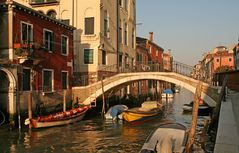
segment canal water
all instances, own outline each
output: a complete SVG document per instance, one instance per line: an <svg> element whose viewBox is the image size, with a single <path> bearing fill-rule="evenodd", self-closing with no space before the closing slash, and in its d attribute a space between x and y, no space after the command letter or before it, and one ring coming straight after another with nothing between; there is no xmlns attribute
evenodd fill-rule
<svg viewBox="0 0 239 153"><path fill-rule="evenodd" d="M174 99L168 102L165 108L165 112L153 118L141 122L129 123L124 123L121 121L114 123L111 121L103 121L100 116L96 118L87 118L79 122L65 126L49 128L38 130L33 130L29 131L28 128L23 128L20 132L16 130L10 132L6 127L0 127L0 153L48 153L55 152L60 153L64 152L75 153L138 153L149 133L161 123L166 120L174 120L182 123L189 127L191 123L191 114L182 114L182 105L185 103L189 103L193 98L192 93L185 89L181 89L180 93L176 93ZM209 153L213 148L213 144L209 142L206 146ZM199 123L198 128L201 128L201 124L205 117L199 117Z"/></svg>

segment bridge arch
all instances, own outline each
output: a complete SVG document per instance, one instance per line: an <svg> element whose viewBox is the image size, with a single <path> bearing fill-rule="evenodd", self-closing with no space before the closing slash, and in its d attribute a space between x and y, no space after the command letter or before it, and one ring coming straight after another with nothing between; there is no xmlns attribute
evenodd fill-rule
<svg viewBox="0 0 239 153"><path fill-rule="evenodd" d="M105 79L104 82L104 91L106 92L112 89L117 86L131 82L142 80L157 80L169 82L183 87L187 89L193 93L195 93L198 81L188 77L172 72L142 72L140 73L131 73L119 74L110 78ZM214 107L216 106L216 101L209 96L206 92L202 92L201 97L204 100L211 106ZM102 95L102 89L100 88L95 91L97 92L89 96L93 96L100 97L98 96ZM90 104L90 97L89 97L82 103L86 104ZM204 88L205 87L209 87L209 85L205 83L203 83ZM110 80L114 80L115 81L110 81ZM115 79L118 78L117 80Z"/></svg>

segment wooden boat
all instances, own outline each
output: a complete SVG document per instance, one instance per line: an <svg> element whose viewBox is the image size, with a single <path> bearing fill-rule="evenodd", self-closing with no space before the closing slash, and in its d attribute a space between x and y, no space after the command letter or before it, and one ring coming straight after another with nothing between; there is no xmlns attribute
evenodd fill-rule
<svg viewBox="0 0 239 153"><path fill-rule="evenodd" d="M128 107L125 105L116 105L114 106L113 106L109 109L105 115L105 118L108 119L116 120L117 119L122 119L122 114L120 114L124 111L128 110Z"/></svg>
<svg viewBox="0 0 239 153"><path fill-rule="evenodd" d="M202 102L199 104L198 111L198 115L208 115L211 111L212 110L210 106L204 102ZM183 110L184 113L191 112L192 112L193 108L193 104L194 102L193 101L188 104L185 104L182 106Z"/></svg>
<svg viewBox="0 0 239 153"><path fill-rule="evenodd" d="M170 89L165 89L162 94L161 93L162 98L173 98L174 96L173 91Z"/></svg>
<svg viewBox="0 0 239 153"><path fill-rule="evenodd" d="M162 105L159 102L155 101L148 101L144 102L141 106L142 107L137 107L129 109L123 112L122 115L123 119L128 122L136 121L147 117L151 117L156 115L159 114L160 110L162 109Z"/></svg>
<svg viewBox="0 0 239 153"><path fill-rule="evenodd" d="M169 122L167 123L162 124L152 132L151 133L146 140L143 146L140 151L140 153L147 153L151 152L164 153L174 153L172 152L179 153L184 153L188 137L187 128L183 125L179 123Z"/></svg>
<svg viewBox="0 0 239 153"><path fill-rule="evenodd" d="M78 121L80 121L85 115L87 111L90 107L91 106L85 106L81 108L77 108L64 112L60 112L58 113L45 116L41 116L35 119L30 119L30 124L31 124L33 128L42 128L47 127L58 126L72 123Z"/></svg>

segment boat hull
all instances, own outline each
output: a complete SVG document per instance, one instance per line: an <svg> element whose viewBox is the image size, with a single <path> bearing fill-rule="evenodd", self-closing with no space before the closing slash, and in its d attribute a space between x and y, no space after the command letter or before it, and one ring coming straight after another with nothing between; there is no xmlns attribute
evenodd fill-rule
<svg viewBox="0 0 239 153"><path fill-rule="evenodd" d="M52 120L43 121L45 120L39 121L39 119L30 119L30 123L33 129L34 128L44 128L48 127L59 126L68 124L79 121L83 119L86 113L89 108L84 108L82 112L77 113L77 114L62 118L61 118L54 120L50 121Z"/></svg>
<svg viewBox="0 0 239 153"><path fill-rule="evenodd" d="M139 108L133 108L135 109L131 109L122 113L123 119L128 122L138 121L139 120L150 117L155 116L158 114L159 114L160 110L161 109L154 109L150 111L140 111Z"/></svg>

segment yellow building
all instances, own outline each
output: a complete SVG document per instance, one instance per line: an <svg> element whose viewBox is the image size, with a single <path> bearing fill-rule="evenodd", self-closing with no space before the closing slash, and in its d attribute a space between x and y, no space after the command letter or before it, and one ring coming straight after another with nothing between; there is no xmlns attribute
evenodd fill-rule
<svg viewBox="0 0 239 153"><path fill-rule="evenodd" d="M75 27L74 36L74 63L75 85L86 85L102 77L102 74L109 75L133 66L134 64L135 56L136 22L135 0L63 0L15 0L18 2L29 6L47 15L51 16Z"/></svg>

